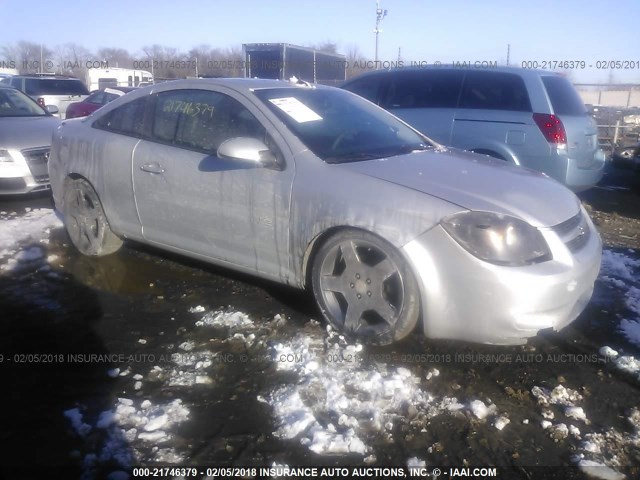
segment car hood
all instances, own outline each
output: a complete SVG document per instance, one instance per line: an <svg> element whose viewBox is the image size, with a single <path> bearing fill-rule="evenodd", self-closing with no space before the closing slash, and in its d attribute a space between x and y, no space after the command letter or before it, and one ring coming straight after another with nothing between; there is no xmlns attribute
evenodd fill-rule
<svg viewBox="0 0 640 480"><path fill-rule="evenodd" d="M481 155L450 149L441 149L414 153L382 159L340 164L341 168L410 188L475 211L489 211L519 217L535 227L548 227L556 225L577 214L579 210L579 201L575 194L558 182L538 172L510 165L504 162Z"/></svg>
<svg viewBox="0 0 640 480"><path fill-rule="evenodd" d="M54 131L61 121L53 116L43 116L41 117L0 117L0 148L5 149L22 149L47 146L51 146L52 136Z"/></svg>

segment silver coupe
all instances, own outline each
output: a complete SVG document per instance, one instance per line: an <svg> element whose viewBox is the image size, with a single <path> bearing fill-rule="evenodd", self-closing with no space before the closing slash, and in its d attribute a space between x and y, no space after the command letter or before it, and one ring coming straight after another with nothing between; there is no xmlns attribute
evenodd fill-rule
<svg viewBox="0 0 640 480"><path fill-rule="evenodd" d="M600 266L602 247L599 235L577 197L564 186L542 174L505 164L500 160L440 146L384 110L347 91L304 83L253 79L178 80L140 89L116 100L84 119L65 120L54 135L49 169L55 204L63 215L68 234L79 251L89 256L115 253L126 238L300 288L310 288L325 319L347 335L380 345L402 339L419 325L426 336L500 344L520 344L543 329L560 329L576 319L589 301Z"/></svg>

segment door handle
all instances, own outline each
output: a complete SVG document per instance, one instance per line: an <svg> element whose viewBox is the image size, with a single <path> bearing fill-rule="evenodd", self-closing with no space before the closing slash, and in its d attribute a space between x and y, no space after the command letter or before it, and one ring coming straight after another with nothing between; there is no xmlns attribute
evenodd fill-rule
<svg viewBox="0 0 640 480"><path fill-rule="evenodd" d="M140 169L143 171L155 174L161 174L165 172L165 170L162 166L157 163L147 163L140 166Z"/></svg>

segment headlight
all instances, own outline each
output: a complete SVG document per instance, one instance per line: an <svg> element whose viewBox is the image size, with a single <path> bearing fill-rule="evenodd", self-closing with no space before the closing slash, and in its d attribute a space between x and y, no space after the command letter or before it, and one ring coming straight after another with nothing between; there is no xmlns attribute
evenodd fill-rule
<svg viewBox="0 0 640 480"><path fill-rule="evenodd" d="M13 158L8 150L0 149L0 162L12 162L14 161Z"/></svg>
<svg viewBox="0 0 640 480"><path fill-rule="evenodd" d="M475 256L483 260L497 265L518 266L527 265L541 262L552 259L551 253L542 235L538 230L522 220L509 216L486 212L472 212L457 213L445 219L441 223L445 230L464 248Z"/></svg>

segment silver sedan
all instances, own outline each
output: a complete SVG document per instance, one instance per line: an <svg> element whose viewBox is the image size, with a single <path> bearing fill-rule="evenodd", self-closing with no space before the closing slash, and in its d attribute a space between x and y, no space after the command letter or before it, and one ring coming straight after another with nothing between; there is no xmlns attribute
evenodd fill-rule
<svg viewBox="0 0 640 480"><path fill-rule="evenodd" d="M381 345L404 338L420 323L425 336L501 344L519 344L543 329L560 329L575 319L589 301L601 263L601 239L577 197L562 185L538 173L513 167L487 157L442 147L375 105L346 91L301 83L248 79L179 80L145 88L114 101L87 118L64 121L54 136L49 168L54 198L74 245L85 255L104 255L116 252L126 238L293 286L312 290L324 318L344 334Z"/></svg>
<svg viewBox="0 0 640 480"><path fill-rule="evenodd" d="M29 97L15 88L0 84L0 194L20 194L49 189L49 179L47 165L50 149L52 135L60 121L45 110Z"/></svg>

